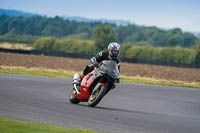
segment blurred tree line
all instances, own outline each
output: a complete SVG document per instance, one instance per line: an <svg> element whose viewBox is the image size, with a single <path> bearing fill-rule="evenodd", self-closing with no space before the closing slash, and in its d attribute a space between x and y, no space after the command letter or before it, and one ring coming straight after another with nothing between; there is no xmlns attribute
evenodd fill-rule
<svg viewBox="0 0 200 133"><path fill-rule="evenodd" d="M151 45L140 46L132 45L131 43L127 43L121 44L120 56L123 57L134 59L144 60L149 61L157 61L157 62L173 64L175 63L180 64L178 63L185 64L200 65L200 40L195 46L194 48L185 48L178 46L159 47L155 47ZM84 40L70 37L61 39L60 38L50 37L45 37L38 39L34 44L34 48L38 50L44 50L61 51L69 53L76 53L93 54L93 55L97 54L98 50L99 50L97 46L95 41L91 40ZM107 47L106 45L105 48Z"/></svg>
<svg viewBox="0 0 200 133"><path fill-rule="evenodd" d="M83 40L75 38L66 38L60 39L53 37L45 37L38 39L34 44L34 48L37 50L45 50L60 51L70 53L77 53L90 54L94 54L96 50L94 41L88 40Z"/></svg>
<svg viewBox="0 0 200 133"><path fill-rule="evenodd" d="M200 40L191 33L187 32L183 32L178 28L167 30L163 30L156 27L149 27L133 25L123 26L118 26L114 24L103 23L97 22L91 23L71 21L65 20L59 17L49 18L42 17L38 16L28 18L12 16L0 15L0 41L10 40L14 42L15 40L19 41L21 39L30 43L34 43L34 48L40 50L49 50L62 51L70 53L76 53L95 54L99 51L107 48L107 45L111 42L116 41L121 44L121 51L120 55L124 57L145 60L172 63L195 64L200 64Z"/></svg>
<svg viewBox="0 0 200 133"><path fill-rule="evenodd" d="M197 38L192 33L186 32L182 32L182 30L178 28L167 30L163 30L156 27L149 27L134 25L134 24L126 26L118 26L114 24L103 23L97 22L88 23L84 22L80 22L65 20L62 18L57 16L52 18L48 18L39 16L29 17L27 18L19 16L14 16L0 15L0 35L4 37L4 38L8 38L12 35L29 36L51 36L58 37L75 36L81 38L79 39L93 40L94 38L98 38L99 35L103 36L103 34L108 32L112 29L110 34L103 40L114 40L120 43L131 43L137 45L144 46L142 45L150 44L154 46L173 46L190 47L194 45ZM104 31L102 32L97 33L97 31ZM96 30L96 32L92 31ZM101 48L101 46L98 47Z"/></svg>

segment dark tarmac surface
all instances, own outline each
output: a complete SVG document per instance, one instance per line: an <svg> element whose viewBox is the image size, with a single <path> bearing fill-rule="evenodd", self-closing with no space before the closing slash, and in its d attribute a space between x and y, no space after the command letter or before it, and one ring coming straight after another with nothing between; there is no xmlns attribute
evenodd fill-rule
<svg viewBox="0 0 200 133"><path fill-rule="evenodd" d="M72 88L71 79L30 76L0 74L0 117L7 117L15 119L45 123L75 128L85 128L108 133L200 133L200 89L173 87L160 86L137 84L122 83L118 84L116 88L108 93L96 107L97 108L91 108L87 106L87 103L81 103L78 105L71 104L68 99L69 94Z"/></svg>

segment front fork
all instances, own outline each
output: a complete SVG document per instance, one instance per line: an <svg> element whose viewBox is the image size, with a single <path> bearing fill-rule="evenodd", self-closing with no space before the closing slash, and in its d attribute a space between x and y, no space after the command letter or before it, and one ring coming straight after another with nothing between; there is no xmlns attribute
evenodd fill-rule
<svg viewBox="0 0 200 133"><path fill-rule="evenodd" d="M78 95L79 93L80 95L80 92L78 88L77 89L77 85L79 81L78 82L79 78L79 76L76 72L76 74L74 74L73 80L73 84L74 88Z"/></svg>

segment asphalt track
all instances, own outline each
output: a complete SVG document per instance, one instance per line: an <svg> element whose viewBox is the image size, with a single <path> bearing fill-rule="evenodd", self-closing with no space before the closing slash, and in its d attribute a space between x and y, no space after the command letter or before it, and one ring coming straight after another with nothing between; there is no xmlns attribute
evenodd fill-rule
<svg viewBox="0 0 200 133"><path fill-rule="evenodd" d="M96 108L91 108L87 106L87 103L82 103L78 105L74 105L69 102L68 97L71 90L71 79L30 76L0 74L0 117L6 117L23 120L39 122L75 128L85 128L108 133L200 133L200 89L173 87L156 86L152 85L120 83L113 91L107 94Z"/></svg>

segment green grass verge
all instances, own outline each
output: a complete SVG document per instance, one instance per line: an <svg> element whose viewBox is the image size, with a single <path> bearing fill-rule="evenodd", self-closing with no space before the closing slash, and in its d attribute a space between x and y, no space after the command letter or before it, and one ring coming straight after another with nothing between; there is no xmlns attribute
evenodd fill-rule
<svg viewBox="0 0 200 133"><path fill-rule="evenodd" d="M20 68L13 69L12 67L12 69L8 68L0 68L0 73L9 74L17 74L26 75L39 76L43 76L54 77L61 78L59 77L68 78L72 78L73 76L74 75L67 73L62 72L64 71L59 71L53 72L37 69L39 70L34 69L32 70L28 70Z"/></svg>
<svg viewBox="0 0 200 133"><path fill-rule="evenodd" d="M9 74L19 74L26 75L41 76L58 77L68 78L72 78L73 77L73 73L68 71L67 72L63 70L51 70L35 68L33 69L20 68L14 67L0 67L0 73ZM148 78L138 77L131 77L121 76L120 81L122 82L135 83L150 84L157 85L172 86L183 87L200 88L200 83L187 83L182 81L166 80L160 80Z"/></svg>
<svg viewBox="0 0 200 133"><path fill-rule="evenodd" d="M200 88L200 83L189 83L181 81L167 80L160 80L145 78L140 78L134 77L128 78L130 77L124 77L122 76L120 80L122 82L134 83L147 84L157 85L168 86L183 87L196 88Z"/></svg>
<svg viewBox="0 0 200 133"><path fill-rule="evenodd" d="M94 131L86 129L78 129L62 127L51 125L44 124L33 122L29 122L18 120L14 120L6 118L4 118L0 117L0 133L99 133Z"/></svg>

